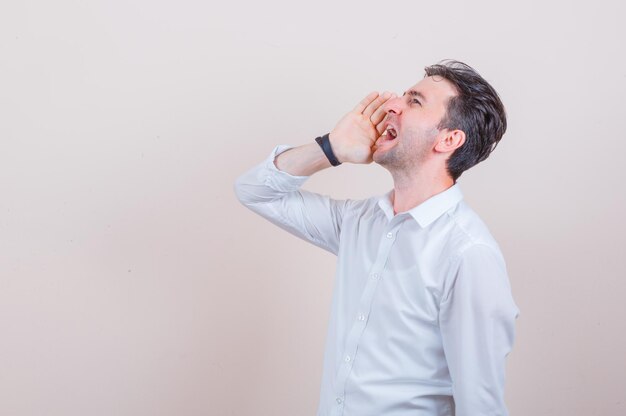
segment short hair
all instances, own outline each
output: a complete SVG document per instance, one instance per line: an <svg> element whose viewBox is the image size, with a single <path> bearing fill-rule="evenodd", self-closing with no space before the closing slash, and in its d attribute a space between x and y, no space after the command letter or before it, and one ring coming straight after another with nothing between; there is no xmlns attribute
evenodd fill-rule
<svg viewBox="0 0 626 416"><path fill-rule="evenodd" d="M467 64L454 60L444 60L436 64L425 68L425 77L432 76L440 76L454 85L458 94L450 99L447 104L446 112L439 124L438 129L462 130L466 137L465 143L454 151L447 161L446 169L455 182L463 172L487 158L500 141L506 130L507 125L505 108L494 88L475 70Z"/></svg>

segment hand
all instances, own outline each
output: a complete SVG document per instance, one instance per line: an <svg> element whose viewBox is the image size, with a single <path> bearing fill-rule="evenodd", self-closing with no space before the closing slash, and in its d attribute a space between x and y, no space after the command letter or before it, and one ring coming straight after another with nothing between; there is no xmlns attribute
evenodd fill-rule
<svg viewBox="0 0 626 416"><path fill-rule="evenodd" d="M383 131L383 124L386 115L384 109L383 104L388 100L395 97L395 95L385 91L381 96L378 92L372 92L367 96L350 112L344 116L330 133L329 138L333 152L341 163L345 162L361 164L372 163L372 147Z"/></svg>

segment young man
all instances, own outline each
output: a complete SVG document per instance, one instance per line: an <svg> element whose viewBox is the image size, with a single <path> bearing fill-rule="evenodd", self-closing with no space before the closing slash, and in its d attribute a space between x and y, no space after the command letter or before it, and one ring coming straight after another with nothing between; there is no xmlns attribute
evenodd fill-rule
<svg viewBox="0 0 626 416"><path fill-rule="evenodd" d="M519 311L513 299L501 250L483 223L464 201L456 180L467 169L487 158L506 130L506 112L495 90L472 68L454 60L427 67L425 77L399 97L388 93L368 95L326 135L300 147L277 146L266 161L240 177L234 187L241 203L290 232L339 256L326 346L318 416L342 415L349 416L491 416L508 414L504 401L505 359L514 344L514 323ZM394 189L384 196L360 200L336 200L299 189L310 174L341 163L369 163L373 161L385 167L393 177Z"/></svg>

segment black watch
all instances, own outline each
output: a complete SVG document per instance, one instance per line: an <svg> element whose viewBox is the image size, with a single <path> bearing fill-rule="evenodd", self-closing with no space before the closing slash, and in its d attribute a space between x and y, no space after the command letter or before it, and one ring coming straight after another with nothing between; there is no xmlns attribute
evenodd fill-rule
<svg viewBox="0 0 626 416"><path fill-rule="evenodd" d="M332 166L339 166L342 162L339 161L335 155L331 147L329 139L329 133L315 139L319 145Z"/></svg>

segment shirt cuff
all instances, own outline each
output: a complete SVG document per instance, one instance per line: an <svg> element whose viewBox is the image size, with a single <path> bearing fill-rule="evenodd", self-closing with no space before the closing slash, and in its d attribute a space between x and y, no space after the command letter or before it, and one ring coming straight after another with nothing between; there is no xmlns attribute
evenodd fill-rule
<svg viewBox="0 0 626 416"><path fill-rule="evenodd" d="M296 176L292 175L287 172L279 170L276 166L274 162L277 156L286 151L294 147L289 145L279 145L274 148L269 156L263 164L264 168L259 171L257 179L262 182L267 186L278 191L286 192L294 191L300 188L309 177L310 176Z"/></svg>

